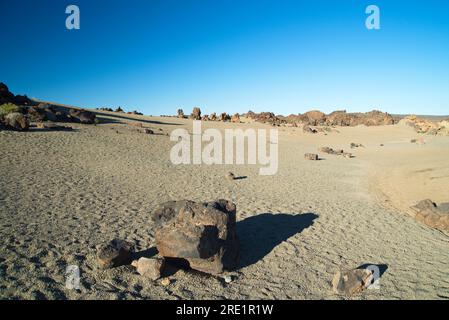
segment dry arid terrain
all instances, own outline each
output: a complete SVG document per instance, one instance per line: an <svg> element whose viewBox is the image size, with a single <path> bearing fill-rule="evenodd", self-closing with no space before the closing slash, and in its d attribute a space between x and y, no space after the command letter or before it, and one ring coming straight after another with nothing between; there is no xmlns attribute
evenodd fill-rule
<svg viewBox="0 0 449 320"><path fill-rule="evenodd" d="M170 150L174 144L166 134L177 128L192 130L192 119L150 117L100 112L98 125L71 124L73 131L56 131L34 128L27 132L0 131L0 237L2 241L0 256L0 299L345 299L332 293L331 280L336 271L373 263L381 267L380 289L368 290L350 299L449 299L449 236L418 222L410 214L410 207L427 198L439 203L449 202L449 137L420 135L407 125L338 127L327 133L308 134L296 127L279 127L279 170L275 176L259 176L259 165L173 165L170 160ZM140 256L155 254L155 228L150 217L157 204L171 200L211 201L222 198L231 200L237 205L237 229L241 247L239 268L229 273L234 281L227 283L220 277L183 270L174 270L166 276L172 281L167 285L141 277L130 265L101 271L96 260L96 247L115 238L125 239L134 244ZM316 153L323 146L343 149L355 155L352 159L320 153L321 161L304 160L304 153ZM79 265L81 272L81 290L66 290L65 274L67 265ZM257 122L243 123L203 122L203 128L272 128ZM136 122L155 131L152 135L142 134ZM229 170L242 178L231 182L224 178ZM350 150L350 143L359 143L364 146ZM411 139L424 139L421 144L411 143Z"/></svg>

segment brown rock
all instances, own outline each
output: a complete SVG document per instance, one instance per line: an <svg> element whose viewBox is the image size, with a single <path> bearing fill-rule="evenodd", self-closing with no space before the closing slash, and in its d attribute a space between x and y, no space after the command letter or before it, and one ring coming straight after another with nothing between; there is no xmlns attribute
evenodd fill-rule
<svg viewBox="0 0 449 320"><path fill-rule="evenodd" d="M211 121L217 121L217 116L215 112L211 114L209 118L210 118Z"/></svg>
<svg viewBox="0 0 449 320"><path fill-rule="evenodd" d="M168 203L166 210L159 210L159 213L152 217L160 217L169 222L156 231L156 241L159 254L164 257L184 259L189 262L191 268L200 271L212 274L218 274L233 268L237 265L239 254L239 245L236 230L236 208L234 204L225 200L219 200L215 202L205 203L197 203L190 201L172 202Z"/></svg>
<svg viewBox="0 0 449 320"><path fill-rule="evenodd" d="M435 203L428 199L421 201L416 205L410 208L415 212L415 219L420 222L430 227L447 232L449 232L449 216L448 212L440 209Z"/></svg>
<svg viewBox="0 0 449 320"><path fill-rule="evenodd" d="M337 294L349 296L361 292L368 287L371 283L373 279L373 275L371 271L366 269L355 269L350 271L338 272L333 276L332 282L332 287L333 291Z"/></svg>
<svg viewBox="0 0 449 320"><path fill-rule="evenodd" d="M154 281L160 278L165 265L165 259L163 258L158 257L154 258L147 258L143 257L138 260L136 260L132 262L132 266L134 266L139 274L148 278L149 278Z"/></svg>
<svg viewBox="0 0 449 320"><path fill-rule="evenodd" d="M129 263L133 249L131 243L121 240L115 239L105 245L103 245L98 248L97 255L98 262L101 268L105 269L117 267Z"/></svg>
<svg viewBox="0 0 449 320"><path fill-rule="evenodd" d="M194 120L201 120L201 111L199 107L195 107L193 110L191 115L190 118Z"/></svg>
<svg viewBox="0 0 449 320"><path fill-rule="evenodd" d="M240 115L238 113L234 114L231 118L231 122L236 123L240 123Z"/></svg>

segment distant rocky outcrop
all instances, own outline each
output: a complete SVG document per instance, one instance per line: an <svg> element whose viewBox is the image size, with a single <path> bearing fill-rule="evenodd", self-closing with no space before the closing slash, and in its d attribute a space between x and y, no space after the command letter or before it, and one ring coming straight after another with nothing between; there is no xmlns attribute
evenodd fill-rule
<svg viewBox="0 0 449 320"><path fill-rule="evenodd" d="M304 114L290 115L286 117L269 112L255 113L250 111L243 116L258 122L267 123L273 125L282 125L294 127L301 125L309 127L312 126L351 126L364 125L368 126L391 125L395 123L395 119L392 115L378 111L373 111L365 113L348 113L345 111L336 111L327 115L322 112L317 110L313 110L305 113ZM312 133L316 133L309 130Z"/></svg>
<svg viewBox="0 0 449 320"><path fill-rule="evenodd" d="M404 118L399 121L399 125L408 126L412 127L417 133L430 135L434 135L449 136L449 120L444 120L439 122L437 121L433 121L421 118L414 115L412 115Z"/></svg>
<svg viewBox="0 0 449 320"><path fill-rule="evenodd" d="M25 95L15 95L9 91L8 87L3 83L0 82L0 105L8 103L11 103L20 106L28 106L35 105L38 104L34 101L30 99Z"/></svg>

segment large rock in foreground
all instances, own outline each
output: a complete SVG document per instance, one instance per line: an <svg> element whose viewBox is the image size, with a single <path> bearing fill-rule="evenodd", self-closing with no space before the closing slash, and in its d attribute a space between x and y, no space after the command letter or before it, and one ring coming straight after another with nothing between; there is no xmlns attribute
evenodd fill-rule
<svg viewBox="0 0 449 320"><path fill-rule="evenodd" d="M159 224L166 222L156 233L156 244L160 255L169 258L180 258L188 261L192 269L212 274L218 274L236 267L239 256L239 244L236 231L236 205L226 200L207 203L198 203L186 201L170 202L160 205L153 214L153 220Z"/></svg>
<svg viewBox="0 0 449 320"><path fill-rule="evenodd" d="M355 270L344 271L340 272L340 271L335 274L332 280L332 286L334 293L342 295L350 296L361 292L367 288L372 283L373 279L373 274L370 270L366 269L353 269Z"/></svg>

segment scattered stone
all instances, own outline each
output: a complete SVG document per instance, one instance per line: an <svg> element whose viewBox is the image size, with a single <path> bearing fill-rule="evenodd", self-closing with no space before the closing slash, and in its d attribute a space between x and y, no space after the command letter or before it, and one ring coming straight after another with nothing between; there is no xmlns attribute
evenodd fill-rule
<svg viewBox="0 0 449 320"><path fill-rule="evenodd" d="M306 133L315 134L319 132L315 129L310 127L311 126L305 125L303 127L303 132Z"/></svg>
<svg viewBox="0 0 449 320"><path fill-rule="evenodd" d="M323 147L319 149L319 151L327 154L336 155L342 155L344 154L344 150L340 149L339 150L335 150L329 147Z"/></svg>
<svg viewBox="0 0 449 320"><path fill-rule="evenodd" d="M192 269L211 274L219 274L226 270L230 270L236 267L239 256L239 244L236 229L236 206L231 202L224 200L206 203L197 203L185 200L180 202L171 202L160 206L158 214L154 214L152 219L160 217L168 222L156 231L156 242L159 253L162 257L183 259L187 261Z"/></svg>
<svg viewBox="0 0 449 320"><path fill-rule="evenodd" d="M27 117L25 117L22 113L16 112L15 112L7 114L4 118L4 122L3 120L5 126L14 130L21 131L25 131L29 130L30 124L30 123Z"/></svg>
<svg viewBox="0 0 449 320"><path fill-rule="evenodd" d="M423 138L419 138L417 139L411 139L411 143L414 143L420 145L424 145L425 143L424 139Z"/></svg>
<svg viewBox="0 0 449 320"><path fill-rule="evenodd" d="M226 175L226 179L230 181L234 181L236 177L235 176L232 172L228 172Z"/></svg>
<svg viewBox="0 0 449 320"><path fill-rule="evenodd" d="M306 153L304 156L306 160L310 160L315 161L319 160L319 158L318 154Z"/></svg>
<svg viewBox="0 0 449 320"><path fill-rule="evenodd" d="M357 143L351 143L350 146L351 149L359 148L360 147L365 147L361 144Z"/></svg>
<svg viewBox="0 0 449 320"><path fill-rule="evenodd" d="M136 260L132 262L132 266L134 266L139 274L148 278L149 278L154 281L160 278L163 270L165 266L165 262L164 258L157 257L155 258L147 258L143 257L138 260Z"/></svg>
<svg viewBox="0 0 449 320"><path fill-rule="evenodd" d="M340 271L335 274L332 280L332 285L333 291L337 294L349 296L359 293L366 289L372 282L373 278L373 274L370 270L364 269L356 269L348 271L340 272Z"/></svg>
<svg viewBox="0 0 449 320"><path fill-rule="evenodd" d="M145 134L148 134L153 135L154 133L154 131L150 129L146 128L141 131Z"/></svg>
<svg viewBox="0 0 449 320"><path fill-rule="evenodd" d="M350 159L354 157L353 156L351 153L344 152L342 153L343 157Z"/></svg>
<svg viewBox="0 0 449 320"><path fill-rule="evenodd" d="M228 284L232 282L233 280L231 276L229 275L227 275L223 277L224 282Z"/></svg>
<svg viewBox="0 0 449 320"><path fill-rule="evenodd" d="M129 263L133 249L132 245L128 242L119 239L115 239L107 244L99 247L97 253L97 257L99 264L102 269L107 269L117 267Z"/></svg>

